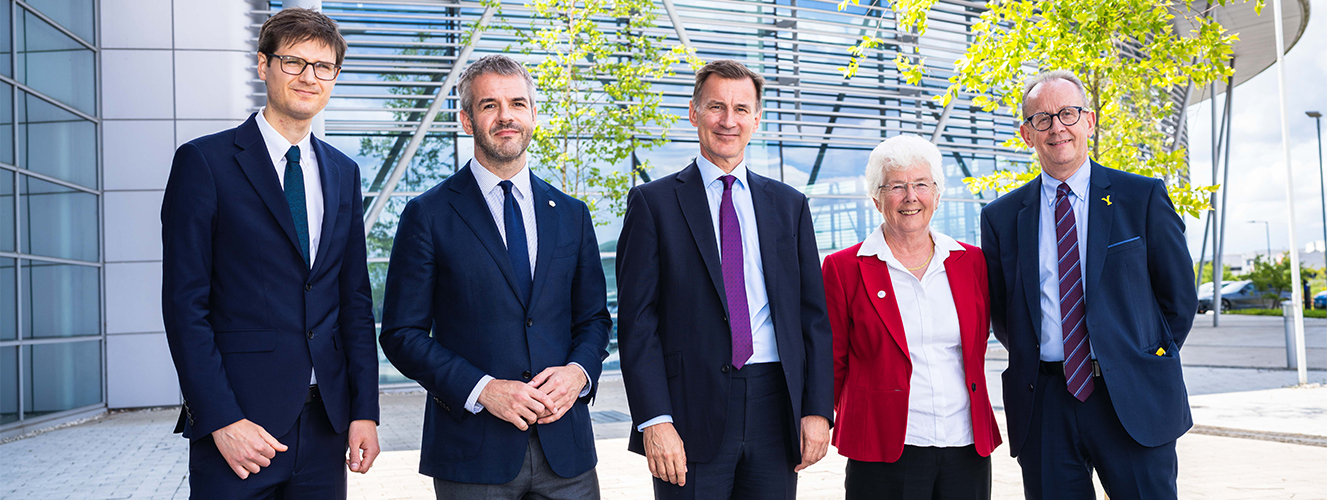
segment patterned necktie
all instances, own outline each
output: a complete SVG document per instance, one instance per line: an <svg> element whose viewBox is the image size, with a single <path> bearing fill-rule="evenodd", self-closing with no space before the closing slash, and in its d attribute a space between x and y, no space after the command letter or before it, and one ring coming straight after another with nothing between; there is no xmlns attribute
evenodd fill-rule
<svg viewBox="0 0 1327 500"><path fill-rule="evenodd" d="M303 174L300 164L300 149L296 146L291 146L285 154L287 162L284 175L284 193L290 209L300 246L299 250L307 268L310 264L309 236L308 217Z"/></svg>
<svg viewBox="0 0 1327 500"><path fill-rule="evenodd" d="M1057 189L1055 207L1060 299L1061 322L1065 359L1063 365L1068 390L1078 401L1085 401L1095 389L1089 358L1090 348L1085 320L1085 309L1081 262L1076 222L1069 197L1072 192L1067 183L1061 183Z"/></svg>
<svg viewBox="0 0 1327 500"><path fill-rule="evenodd" d="M504 192L504 223L507 247L512 267L518 287L522 294L522 299L528 303L531 292L532 284L528 245L522 214L512 192L513 184L510 180L504 180L499 183Z"/></svg>
<svg viewBox="0 0 1327 500"><path fill-rule="evenodd" d="M740 370L753 353L751 326L745 287L744 264L741 229L732 198L732 186L736 179L733 175L724 175L719 178L724 184L719 213L721 245L721 268L728 308L732 347L732 366Z"/></svg>

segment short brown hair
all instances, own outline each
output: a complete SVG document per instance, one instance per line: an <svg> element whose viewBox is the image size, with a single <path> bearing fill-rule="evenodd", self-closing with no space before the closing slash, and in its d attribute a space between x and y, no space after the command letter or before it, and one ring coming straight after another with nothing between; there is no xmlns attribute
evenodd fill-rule
<svg viewBox="0 0 1327 500"><path fill-rule="evenodd" d="M292 45L311 40L317 41L333 49L336 56L336 65L342 65L347 47L347 43L338 30L337 23L326 15L313 10L295 7L286 7L265 21L260 30L258 52L265 54L273 54L283 46Z"/></svg>
<svg viewBox="0 0 1327 500"><path fill-rule="evenodd" d="M723 59L709 62L695 73L695 83L693 88L692 101L697 100L700 96L705 82L713 75L721 78L738 80L745 79L750 79L754 85L756 100L756 108L761 109L764 81L763 77L735 60Z"/></svg>

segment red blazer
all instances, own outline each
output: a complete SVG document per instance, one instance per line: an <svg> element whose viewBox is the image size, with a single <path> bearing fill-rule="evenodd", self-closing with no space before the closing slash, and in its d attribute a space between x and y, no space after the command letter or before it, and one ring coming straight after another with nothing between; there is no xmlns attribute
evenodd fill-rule
<svg viewBox="0 0 1327 500"><path fill-rule="evenodd" d="M903 451L909 405L909 382L912 369L902 322L887 265L874 256L857 257L860 243L826 257L823 267L827 305L833 336L835 410L837 415L833 433L833 442L840 454L859 461L896 462ZM984 360L990 324L989 294L984 256L979 248L962 243L964 251L951 253L944 263L958 313L966 384L969 388L971 415L976 452L987 457L1002 442L989 399L984 371ZM883 299L877 295L882 290L887 292Z"/></svg>

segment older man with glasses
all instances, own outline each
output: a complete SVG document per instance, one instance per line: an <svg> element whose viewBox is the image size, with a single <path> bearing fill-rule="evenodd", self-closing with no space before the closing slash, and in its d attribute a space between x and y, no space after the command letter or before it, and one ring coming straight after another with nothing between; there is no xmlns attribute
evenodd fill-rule
<svg viewBox="0 0 1327 500"><path fill-rule="evenodd" d="M988 268L993 332L1009 351L1009 365L1003 376L1003 393L1011 451L1022 467L1026 498L1096 499L1091 474L1095 469L1107 494L1113 499L1177 499L1176 441L1192 424L1178 353L1191 328L1197 301L1183 223L1173 208L1163 181L1106 168L1090 160L1088 150L1097 120L1080 80L1067 70L1039 74L1024 85L1022 137L1035 150L1042 172L1036 179L988 204L982 212L982 245Z"/></svg>

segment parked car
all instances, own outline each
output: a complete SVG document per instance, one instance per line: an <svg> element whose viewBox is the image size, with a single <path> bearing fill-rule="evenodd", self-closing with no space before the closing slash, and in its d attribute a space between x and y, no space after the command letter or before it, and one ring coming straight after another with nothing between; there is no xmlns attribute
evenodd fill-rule
<svg viewBox="0 0 1327 500"><path fill-rule="evenodd" d="M1256 289L1251 280L1242 280L1223 284L1221 292L1221 301L1222 311L1234 309L1259 309L1276 308L1279 301L1267 297L1267 293ZM1213 294L1209 291L1205 294L1199 293L1198 313L1204 313L1212 309ZM1291 291L1287 290L1281 293L1281 300L1287 300L1291 298Z"/></svg>
<svg viewBox="0 0 1327 500"><path fill-rule="evenodd" d="M1313 309L1327 309L1327 290L1322 291L1313 296Z"/></svg>

